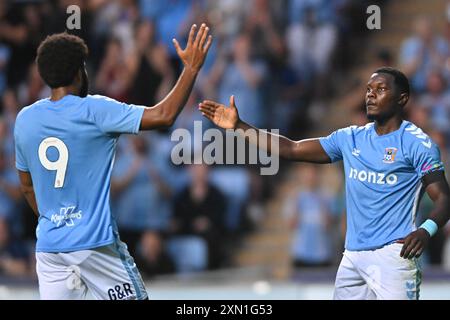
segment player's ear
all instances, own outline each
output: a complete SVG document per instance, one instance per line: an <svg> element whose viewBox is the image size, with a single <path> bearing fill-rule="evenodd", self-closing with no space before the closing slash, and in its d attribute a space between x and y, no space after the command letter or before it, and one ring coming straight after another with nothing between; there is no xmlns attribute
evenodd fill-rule
<svg viewBox="0 0 450 320"><path fill-rule="evenodd" d="M398 101L399 105L404 106L405 106L409 99L409 94L405 93L401 93L403 94L400 94L400 97Z"/></svg>

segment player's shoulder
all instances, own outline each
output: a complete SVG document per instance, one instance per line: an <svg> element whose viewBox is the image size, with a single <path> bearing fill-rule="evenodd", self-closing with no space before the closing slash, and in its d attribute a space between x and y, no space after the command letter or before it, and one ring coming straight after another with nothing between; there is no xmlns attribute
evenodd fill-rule
<svg viewBox="0 0 450 320"><path fill-rule="evenodd" d="M105 96L97 94L93 95L88 95L84 98L83 99L89 110L94 113L100 111L105 109L103 108L109 108L115 105L121 104L120 103L120 102L112 98Z"/></svg>
<svg viewBox="0 0 450 320"><path fill-rule="evenodd" d="M44 98L37 101L30 105L23 107L19 112L16 118L16 122L20 120L29 116L33 116L34 113L38 112L40 107L45 104L46 104L49 99L48 98Z"/></svg>
<svg viewBox="0 0 450 320"><path fill-rule="evenodd" d="M351 125L347 127L342 128L338 130L337 131L344 134L351 135L356 135L370 131L373 127L373 123L367 123L367 124L363 126Z"/></svg>
<svg viewBox="0 0 450 320"><path fill-rule="evenodd" d="M402 134L403 138L403 142L406 146L410 148L417 149L429 150L433 148L437 148L437 145L433 141L423 130L423 129L411 122L404 120L404 122Z"/></svg>
<svg viewBox="0 0 450 320"><path fill-rule="evenodd" d="M84 99L89 102L98 103L106 102L106 103L110 102L114 103L118 103L118 101L114 99L103 95L96 94L94 95L87 95Z"/></svg>

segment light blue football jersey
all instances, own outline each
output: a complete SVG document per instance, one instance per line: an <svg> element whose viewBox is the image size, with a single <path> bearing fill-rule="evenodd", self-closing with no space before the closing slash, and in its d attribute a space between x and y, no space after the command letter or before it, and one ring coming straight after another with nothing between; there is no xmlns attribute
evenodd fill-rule
<svg viewBox="0 0 450 320"><path fill-rule="evenodd" d="M421 179L424 175L437 170L444 170L440 157L440 152L436 144L419 128L410 122L404 120L399 129L393 132L383 135L378 135L374 128L374 122L362 127L352 126L335 131L327 137L320 138L320 143L333 162L343 160L344 165L346 189L347 219L347 230L345 246L347 250L355 251L376 249L403 238L416 229L415 218L420 199L424 191Z"/></svg>
<svg viewBox="0 0 450 320"><path fill-rule="evenodd" d="M16 153L16 169L31 173L39 212L39 220L36 232L37 238L36 250L42 252L67 252L93 248L114 243L116 226L110 210L110 180L117 140L121 133L138 133L144 107L124 104L103 96L96 95L83 98L73 95L68 95L55 102L47 98L39 101L25 108L18 114L14 130Z"/></svg>

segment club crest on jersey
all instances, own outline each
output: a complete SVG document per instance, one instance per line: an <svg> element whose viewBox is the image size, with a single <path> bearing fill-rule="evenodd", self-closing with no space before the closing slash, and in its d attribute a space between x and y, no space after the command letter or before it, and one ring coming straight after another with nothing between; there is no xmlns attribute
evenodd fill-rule
<svg viewBox="0 0 450 320"><path fill-rule="evenodd" d="M395 157L397 152L397 148L391 147L385 149L385 152L383 160L384 163L392 163L395 161Z"/></svg>

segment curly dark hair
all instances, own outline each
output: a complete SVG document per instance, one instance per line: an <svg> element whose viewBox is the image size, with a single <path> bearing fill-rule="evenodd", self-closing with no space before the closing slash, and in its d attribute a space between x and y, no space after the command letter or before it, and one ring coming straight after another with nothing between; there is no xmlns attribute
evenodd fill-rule
<svg viewBox="0 0 450 320"><path fill-rule="evenodd" d="M38 47L36 61L40 75L48 86L55 88L71 85L79 69L84 67L84 63L88 55L88 49L86 44L80 37L66 33L59 33L47 37Z"/></svg>

